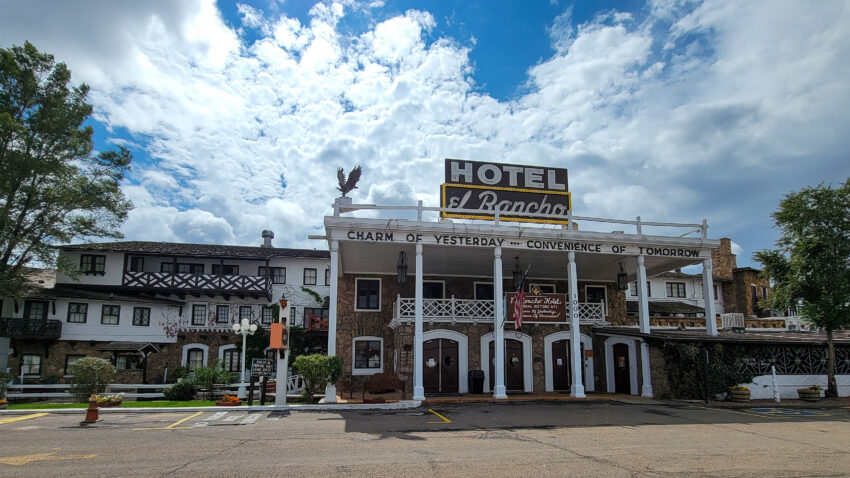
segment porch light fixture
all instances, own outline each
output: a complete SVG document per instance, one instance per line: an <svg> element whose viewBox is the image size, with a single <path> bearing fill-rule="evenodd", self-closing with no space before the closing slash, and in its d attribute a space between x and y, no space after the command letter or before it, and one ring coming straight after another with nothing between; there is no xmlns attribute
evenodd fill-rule
<svg viewBox="0 0 850 478"><path fill-rule="evenodd" d="M628 277L622 262L620 262L620 270L617 275L616 285L618 290L623 291L628 290Z"/></svg>
<svg viewBox="0 0 850 478"><path fill-rule="evenodd" d="M397 272L398 276L397 279L399 284L404 284L407 282L407 278L408 268L406 258L406 254L403 250L399 253L399 257L397 267Z"/></svg>
<svg viewBox="0 0 850 478"><path fill-rule="evenodd" d="M515 256L514 263L514 267L512 273L513 281L513 285L514 289L518 289L522 280L522 272L519 265L519 261L518 256Z"/></svg>

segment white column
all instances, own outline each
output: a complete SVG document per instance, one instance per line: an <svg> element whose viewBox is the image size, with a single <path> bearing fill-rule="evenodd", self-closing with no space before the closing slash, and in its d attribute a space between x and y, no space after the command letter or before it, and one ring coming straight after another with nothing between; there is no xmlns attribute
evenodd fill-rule
<svg viewBox="0 0 850 478"><path fill-rule="evenodd" d="M575 253L571 251L568 254L568 268L569 296L571 339L570 338L571 368L572 382L570 396L580 398L585 397L584 387L582 381L583 376L581 352L579 306L576 265L575 262Z"/></svg>
<svg viewBox="0 0 850 478"><path fill-rule="evenodd" d="M494 247L494 356L495 363L494 370L494 398L507 398L505 383L505 350L504 331L505 313L504 308L501 247ZM489 364L482 364L483 367Z"/></svg>
<svg viewBox="0 0 850 478"><path fill-rule="evenodd" d="M703 260L703 270L702 274L703 284L704 306L707 334L711 336L717 336L718 332L715 314L715 304L713 290L713 273L712 260L709 258Z"/></svg>
<svg viewBox="0 0 850 478"><path fill-rule="evenodd" d="M648 296L646 286L646 279L645 258L642 254L637 257L637 280L638 302L640 331L647 334L651 333L649 312L648 307ZM642 382L642 396L649 397L653 396L651 381L651 373L649 361L649 346L645 341L640 342Z"/></svg>
<svg viewBox="0 0 850 478"><path fill-rule="evenodd" d="M425 400L423 381L423 267L422 254L423 248L422 244L416 244L415 275L415 320L414 343L414 387L413 400Z"/></svg>
<svg viewBox="0 0 850 478"><path fill-rule="evenodd" d="M338 300L339 244L338 240L332 240L330 247L330 278L329 305L328 328L328 356L336 356L336 351L337 330ZM324 403L336 403L336 388L335 384L327 384L325 392Z"/></svg>

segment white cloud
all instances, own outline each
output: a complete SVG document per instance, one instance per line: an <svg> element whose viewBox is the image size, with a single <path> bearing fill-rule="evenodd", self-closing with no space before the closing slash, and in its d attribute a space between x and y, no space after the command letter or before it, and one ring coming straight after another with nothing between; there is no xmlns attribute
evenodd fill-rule
<svg viewBox="0 0 850 478"><path fill-rule="evenodd" d="M772 244L768 215L784 192L803 185L850 176L847 162L850 100L850 10L837 2L789 2L653 1L642 18L614 11L575 26L569 8L549 28L556 53L528 70L527 94L509 102L498 101L476 88L468 50L449 37L426 41L436 24L429 12L412 11L386 18L371 10L375 22L359 33L339 26L347 12L380 9L383 2L359 5L351 1L315 4L306 23L282 14L274 3L265 12L239 4L242 27L256 29L261 38L249 45L224 23L212 0L187 2L92 2L87 6L56 4L48 13L24 1L10 5L0 21L0 44L22 43L26 38L71 66L75 81L90 82L97 119L110 128L127 128L155 161L136 165L127 191L137 206L124 228L128 238L256 244L262 229L275 229L277 245L314 247L305 237L316 231L336 194L335 167L363 164L364 175L354 200L436 205L444 157L560 166L570 168L570 184L577 215L692 222L710 219L712 236L734 236L739 250L756 250Z"/></svg>

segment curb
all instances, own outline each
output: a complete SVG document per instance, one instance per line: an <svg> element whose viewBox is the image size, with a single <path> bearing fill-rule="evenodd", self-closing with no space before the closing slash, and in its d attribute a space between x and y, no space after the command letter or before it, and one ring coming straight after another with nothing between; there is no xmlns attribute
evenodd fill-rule
<svg viewBox="0 0 850 478"><path fill-rule="evenodd" d="M406 400L392 403L378 404L325 404L309 405L295 404L291 405L237 406L181 407L125 408L100 408L98 413L107 414L172 412L209 411L246 411L250 412L265 411L313 411L320 412L354 410L393 410L418 408L423 402L414 400ZM0 415L23 415L37 413L64 414L85 414L86 408L67 408L65 409L36 409L14 410L0 410Z"/></svg>

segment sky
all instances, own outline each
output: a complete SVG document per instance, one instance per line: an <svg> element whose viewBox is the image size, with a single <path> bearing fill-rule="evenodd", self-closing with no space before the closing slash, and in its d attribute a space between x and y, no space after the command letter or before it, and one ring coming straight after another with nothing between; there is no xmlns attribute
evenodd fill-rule
<svg viewBox="0 0 850 478"><path fill-rule="evenodd" d="M360 188L349 194L358 203L438 206L444 157L568 168L574 215L696 224L706 218L711 238L731 237L739 266L750 266L753 252L773 246L777 233L770 216L785 193L807 186L841 183L850 176L850 1L811 2L773 0L525 1L474 0L459 2L392 0L322 2L262 0L233 3L213 0L86 1L0 0L0 48L29 42L70 66L73 82L89 84L97 151L123 145L134 153L134 165L122 189L135 205L122 229L127 240L139 240L258 245L262 229L273 229L278 247L327 248L327 243L306 237L323 232L322 222L336 196L336 167L363 166Z"/></svg>

